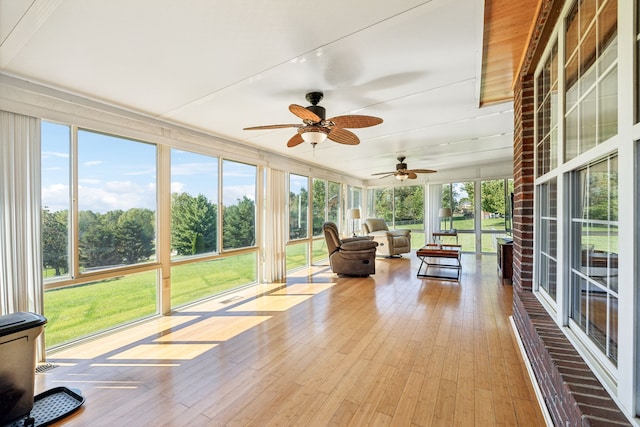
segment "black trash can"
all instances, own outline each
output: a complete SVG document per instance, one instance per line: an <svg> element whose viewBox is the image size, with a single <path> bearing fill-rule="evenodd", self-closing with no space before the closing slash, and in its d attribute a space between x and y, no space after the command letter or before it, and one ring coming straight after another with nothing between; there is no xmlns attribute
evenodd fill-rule
<svg viewBox="0 0 640 427"><path fill-rule="evenodd" d="M36 360L36 339L41 333L47 318L34 313L24 312L17 312L0 317L0 425L4 425L17 419L27 416L33 408L34 402L34 391Z"/></svg>

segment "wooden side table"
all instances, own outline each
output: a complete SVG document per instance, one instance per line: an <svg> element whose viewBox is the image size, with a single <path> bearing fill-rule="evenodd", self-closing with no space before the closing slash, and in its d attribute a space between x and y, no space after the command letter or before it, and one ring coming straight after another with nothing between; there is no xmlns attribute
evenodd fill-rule
<svg viewBox="0 0 640 427"><path fill-rule="evenodd" d="M436 240L437 238L446 237L455 237L456 241L456 245L458 245L459 244L458 239L458 235L457 230L453 229L451 230L444 230L436 232L432 232L432 239L434 244L437 243Z"/></svg>
<svg viewBox="0 0 640 427"><path fill-rule="evenodd" d="M513 241L510 239L500 238L496 238L497 248L497 254L498 272L503 281L506 280L512 281L513 269Z"/></svg>
<svg viewBox="0 0 640 427"><path fill-rule="evenodd" d="M460 253L461 247L458 245L443 245L429 244L416 251L416 255L422 260L417 273L417 277L424 278L435 278L460 281L461 271L462 268L460 258ZM437 273L429 273L429 268L433 268L437 269ZM450 270L454 270L452 273Z"/></svg>

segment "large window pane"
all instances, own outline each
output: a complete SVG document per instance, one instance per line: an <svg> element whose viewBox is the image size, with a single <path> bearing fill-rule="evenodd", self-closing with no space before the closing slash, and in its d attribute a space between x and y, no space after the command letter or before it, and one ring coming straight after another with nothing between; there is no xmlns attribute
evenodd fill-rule
<svg viewBox="0 0 640 427"><path fill-rule="evenodd" d="M411 248L419 248L425 245L425 241L424 232L425 228L424 223L424 191L423 186L402 186L394 188L394 205L395 209L394 224L394 228L399 229L411 229Z"/></svg>
<svg viewBox="0 0 640 427"><path fill-rule="evenodd" d="M334 182L328 182L328 198L327 202L328 214L328 220L333 222L340 227L339 217L340 219L340 209L342 205L341 198L341 184Z"/></svg>
<svg viewBox="0 0 640 427"><path fill-rule="evenodd" d="M69 126L54 124L43 121L41 125L41 194L42 248L43 276L45 280L68 277L70 273L69 256L71 249L69 243L69 214L71 205L70 192L70 130Z"/></svg>
<svg viewBox="0 0 640 427"><path fill-rule="evenodd" d="M256 207L255 208L257 170L257 166L232 161L224 160L222 177L223 183L223 249L233 249L256 246L255 229Z"/></svg>
<svg viewBox="0 0 640 427"><path fill-rule="evenodd" d="M173 149L171 153L171 244L172 256L175 257L217 252L217 214L218 192L218 158Z"/></svg>
<svg viewBox="0 0 640 427"><path fill-rule="evenodd" d="M557 187L556 180L554 179L546 183L539 185L537 191L539 228L537 237L539 242L538 255L539 262L538 267L538 275L537 279L539 288L544 290L554 301L557 297L557 201Z"/></svg>
<svg viewBox="0 0 640 427"><path fill-rule="evenodd" d="M48 320L45 337L47 349L53 347L107 330L157 313L156 305L157 271L152 271L138 274L122 275L109 279L84 284L80 286L71 286L48 290L44 294L44 314Z"/></svg>
<svg viewBox="0 0 640 427"><path fill-rule="evenodd" d="M617 157L611 157L574 172L571 187L572 193L571 246L571 290L572 296L571 317L612 363L617 364L617 331L612 331L612 325L617 325L618 260L617 187Z"/></svg>
<svg viewBox="0 0 640 427"><path fill-rule="evenodd" d="M308 245L305 241L304 243L299 243L287 245L286 250L286 267L287 271L289 271L306 266L307 266L308 252Z"/></svg>
<svg viewBox="0 0 640 427"><path fill-rule="evenodd" d="M294 239L307 238L308 220L308 205L309 201L308 194L308 177L291 174L289 182L289 237L292 241Z"/></svg>
<svg viewBox="0 0 640 427"><path fill-rule="evenodd" d="M78 134L78 191L80 271L86 271L152 261L156 259L155 249L156 188L156 147L153 145L102 134L80 130Z"/></svg>
<svg viewBox="0 0 640 427"><path fill-rule="evenodd" d="M328 252L325 239L315 239L312 243L312 263L317 263L324 260L328 260Z"/></svg>
<svg viewBox="0 0 640 427"><path fill-rule="evenodd" d="M617 133L617 74L616 70L617 54L617 0L600 1L590 0L583 0L576 3L567 19L566 52L567 61L565 69L566 81L566 139L564 149L567 161L579 155L583 153Z"/></svg>
<svg viewBox="0 0 640 427"><path fill-rule="evenodd" d="M323 234L322 225L326 220L327 216L326 214L327 198L327 185L326 181L318 179L313 179L313 203L312 207L313 219L313 236L318 236Z"/></svg>
<svg viewBox="0 0 640 427"><path fill-rule="evenodd" d="M171 267L171 307L179 306L221 293L240 286L256 282L256 253L249 253L220 259L189 263Z"/></svg>
<svg viewBox="0 0 640 427"><path fill-rule="evenodd" d="M393 188L383 188L381 189L376 189L369 192L371 202L370 211L373 217L384 219L388 225L393 223Z"/></svg>
<svg viewBox="0 0 640 427"><path fill-rule="evenodd" d="M474 220L475 216L474 211L475 201L474 195L475 181L452 183L451 185L449 206L451 206L452 214L452 228L458 230L458 239L463 251L472 252L476 252L475 225Z"/></svg>

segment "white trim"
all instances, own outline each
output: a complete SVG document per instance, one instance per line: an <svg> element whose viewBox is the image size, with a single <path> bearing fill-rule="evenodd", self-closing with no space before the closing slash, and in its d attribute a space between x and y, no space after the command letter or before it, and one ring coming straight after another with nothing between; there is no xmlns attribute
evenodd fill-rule
<svg viewBox="0 0 640 427"><path fill-rule="evenodd" d="M523 360L532 385L545 422L546 426L551 427L555 426L544 400L541 390L534 373L530 362L521 339L519 333L512 316L509 316L509 319L515 339L518 345L519 350Z"/></svg>

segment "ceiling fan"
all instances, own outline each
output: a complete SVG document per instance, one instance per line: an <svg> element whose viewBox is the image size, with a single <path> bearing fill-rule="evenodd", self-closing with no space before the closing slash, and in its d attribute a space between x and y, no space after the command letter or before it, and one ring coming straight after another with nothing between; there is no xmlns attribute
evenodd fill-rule
<svg viewBox="0 0 640 427"><path fill-rule="evenodd" d="M306 94L306 99L312 104L306 108L292 103L288 108L293 114L302 119L303 124L284 124L259 126L244 128L244 130L256 130L286 128L298 128L297 133L288 140L287 147L294 147L304 142L309 142L313 147L322 142L327 138L338 143L350 145L356 145L360 143L359 138L352 132L344 128L363 128L380 124L383 120L377 117L362 115L344 115L325 119L326 108L317 105L323 97L323 92L311 92Z"/></svg>
<svg viewBox="0 0 640 427"><path fill-rule="evenodd" d="M426 169L408 169L407 164L403 161L407 158L404 156L400 156L396 159L400 162L396 166L396 170L392 172L386 172L371 174L374 175L384 175L379 178L384 178L390 176L395 176L397 180L403 181L407 179L416 179L418 173L433 173L437 172L436 170Z"/></svg>

